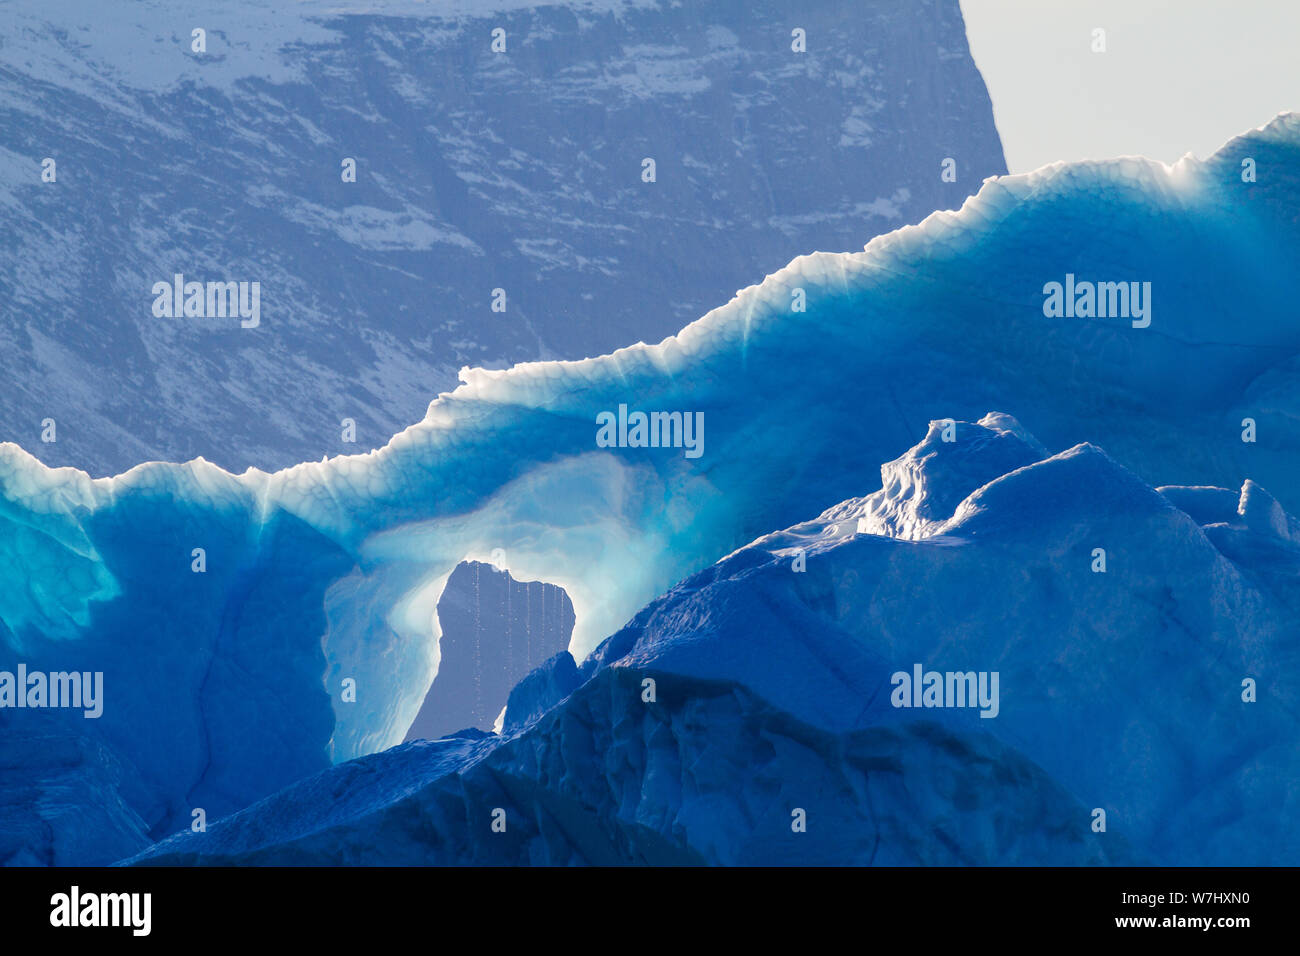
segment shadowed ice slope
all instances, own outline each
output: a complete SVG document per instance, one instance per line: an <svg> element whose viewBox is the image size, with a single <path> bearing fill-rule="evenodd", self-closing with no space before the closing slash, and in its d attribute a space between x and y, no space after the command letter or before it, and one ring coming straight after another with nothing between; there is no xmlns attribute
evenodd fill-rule
<svg viewBox="0 0 1300 956"><path fill-rule="evenodd" d="M909 446L928 420L1009 412L1050 449L1094 440L1129 478L1096 488L1127 508L1122 488L1177 484L1236 488L1249 475L1292 511L1300 497L1294 262L1300 261L1300 117L1289 113L1227 145L1210 160L1167 167L1135 159L1055 166L990 182L960 210L874 240L862 254L804 256L664 342L583 361L461 372L465 384L431 403L427 416L375 453L234 476L205 462L143 465L111 480L44 466L13 444L0 445L0 567L13 586L0 593L1 663L105 669L106 712L92 730L139 769L132 805L157 833L188 823L193 805L218 816L318 768L400 742L437 670L439 629L434 610L447 577L461 560L489 561L496 548L515 577L562 584L577 615L570 651L580 660L658 594L758 536L864 492L864 479ZM703 413L703 455L688 458L682 448L597 447L596 416L619 408ZM1066 278L1151 282L1150 320L1045 317L1043 286ZM992 529L1032 537L1034 521L975 502L965 520L973 537ZM935 515L877 503L863 518L920 531ZM1099 468L1086 446L1045 470ZM1223 552L1254 554L1256 544L1223 530ZM1242 158L1256 160L1258 182L1241 181ZM1015 601L1001 577L987 600ZM1242 442L1242 419L1255 420L1258 441ZM206 549L206 572L192 572L193 548ZM1014 495L1015 472L988 493ZM1208 543L1201 571L1221 573ZM886 538L860 547L900 549L905 543ZM340 694L347 678L357 682L355 703ZM1077 649L1065 643L1059 665L1068 668ZM1165 600L1155 592L1146 601L1154 615ZM791 309L802 288L807 311Z"/></svg>

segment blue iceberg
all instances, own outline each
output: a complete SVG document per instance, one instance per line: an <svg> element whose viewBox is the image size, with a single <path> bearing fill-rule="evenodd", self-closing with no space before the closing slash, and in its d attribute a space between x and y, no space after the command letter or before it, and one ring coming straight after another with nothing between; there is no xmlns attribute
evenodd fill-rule
<svg viewBox="0 0 1300 956"><path fill-rule="evenodd" d="M1296 839L1285 823L1294 779L1294 707L1295 503L1300 497L1294 424L1300 411L1293 276L1300 254L1300 115L1285 114L1200 160L1168 166L1137 159L1065 164L990 181L961 208L872 240L861 253L805 255L666 340L587 360L461 370L461 386L431 402L426 417L372 453L234 475L205 461L143 464L111 479L44 465L12 443L0 451L0 668L104 673L103 717L61 722L111 751L140 845L189 827L196 810L215 820L303 780L336 781L331 765L384 769L404 754L434 775L517 744L537 721L565 719L554 697L578 677L529 678L503 715L502 737L376 754L400 743L439 668L437 600L458 563L481 560L566 589L576 618L569 654L584 669L573 699L616 662L736 686L741 724L767 706L837 748L856 733L887 733L866 747L929 748L916 766L937 766L955 746L1014 771L1007 806L1028 807L1050 780L1083 809L1105 808L1138 855L1177 862L1222 860L1231 840L1256 860L1295 859ZM889 675L943 658L956 670L999 671L1003 697L996 720L965 711L918 712L937 726L918 743L913 711L889 706ZM1023 858L1098 859L1114 851L1071 836L1024 852ZM656 823L665 853L687 847L703 859L753 859L733 843L677 840ZM1093 289L1091 306L1057 316L1049 303L1052 283ZM967 448L939 481L916 442ZM1063 795L1040 815L1052 829L1078 815ZM637 438L636 413L661 426L659 448ZM702 421L697 458L673 428ZM22 712L0 710L4 735L26 734ZM612 444L597 441L607 415L629 424ZM1259 702L1242 705L1245 678L1259 682ZM1254 159L1259 181L1242 182L1242 159ZM1090 570L1096 548L1107 552L1107 573ZM889 462L880 494L869 494L881 462ZM919 845L890 859L930 859ZM787 572L799 548L808 571Z"/></svg>

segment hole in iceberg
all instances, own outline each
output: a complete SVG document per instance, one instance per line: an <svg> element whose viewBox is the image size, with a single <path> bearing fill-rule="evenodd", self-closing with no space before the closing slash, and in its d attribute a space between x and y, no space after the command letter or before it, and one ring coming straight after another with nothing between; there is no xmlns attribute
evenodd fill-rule
<svg viewBox="0 0 1300 956"><path fill-rule="evenodd" d="M521 582L490 564L468 561L460 563L449 578L436 612L442 629L439 670L404 739L436 739L469 727L491 731L512 689L526 674L569 645L575 621L574 608L564 588L538 581Z"/></svg>

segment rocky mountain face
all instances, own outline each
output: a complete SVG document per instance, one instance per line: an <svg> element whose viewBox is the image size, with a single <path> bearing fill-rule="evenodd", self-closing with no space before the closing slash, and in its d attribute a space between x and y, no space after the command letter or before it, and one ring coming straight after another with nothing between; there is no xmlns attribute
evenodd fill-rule
<svg viewBox="0 0 1300 956"><path fill-rule="evenodd" d="M463 365L499 367L537 358L580 358L669 335L803 252L857 250L873 236L960 203L1005 166L985 86L970 56L958 2L721 2L698 6L659 2L385 4L339 12L330 4L189 3L78 12L83 26L71 31L47 5L22 0L0 6L0 374L0 440L13 440L47 463L112 475L145 460L205 458L231 470L274 468L379 446L422 415Z"/></svg>

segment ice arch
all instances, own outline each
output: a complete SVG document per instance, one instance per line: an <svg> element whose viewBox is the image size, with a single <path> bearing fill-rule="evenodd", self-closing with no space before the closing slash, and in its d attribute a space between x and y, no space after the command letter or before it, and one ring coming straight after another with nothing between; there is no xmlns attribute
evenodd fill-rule
<svg viewBox="0 0 1300 956"><path fill-rule="evenodd" d="M750 540L878 487L879 466L908 448L926 421L950 415L973 420L992 407L1012 413L1051 448L1093 439L1147 480L1236 486L1249 473L1294 511L1300 503L1294 422L1300 417L1300 327L1294 307L1294 264L1300 260L1300 117L1287 113L1200 163L1189 158L1172 167L1136 159L1051 166L1027 175L991 180L963 208L874 240L860 253L804 256L665 341L575 363L535 363L503 371L464 370L461 387L432 401L426 418L372 453L235 476L205 462L145 464L108 480L44 466L13 444L0 445L0 630L6 660L101 662L121 695L97 728L172 796L162 816L200 799L216 800L326 759L344 760L400 741L438 667L436 604L451 571L464 560L491 561L498 548L515 577L553 582L570 594L577 619L570 648L580 658L658 593ZM1153 283L1151 327L1138 329L1126 318L1049 318L1043 314L1043 285L1066 276ZM623 404L635 410L704 413L704 454L688 459L681 448L597 448L595 416ZM1241 182L1240 158L1256 160L1258 182ZM1242 443L1239 422L1256 419L1259 441ZM207 571L193 573L190 555L199 546L207 553ZM355 681L355 703L338 692L344 679ZM806 311L791 311L796 289L805 290Z"/></svg>
<svg viewBox="0 0 1300 956"><path fill-rule="evenodd" d="M396 680L400 704L384 713L356 707L335 697L334 759L387 747L409 727L437 670L440 628L435 610L451 573L462 561L494 562L518 579L540 581L564 588L572 602L576 620L570 649L580 658L671 582L672 571L665 572L653 556L694 536L686 529L674 536L668 528L637 533L653 524L673 480L651 466L581 450L592 443L593 427L573 436L571 457L542 463L485 497L474 510L445 516L410 517L403 523L367 535L359 542L357 566L348 576L332 583L324 596L329 625L324 644L330 667L326 685L350 675L362 686L392 688ZM678 483L699 486L701 496L710 491L701 479L680 475ZM376 638L376 621L383 620L386 637Z"/></svg>

